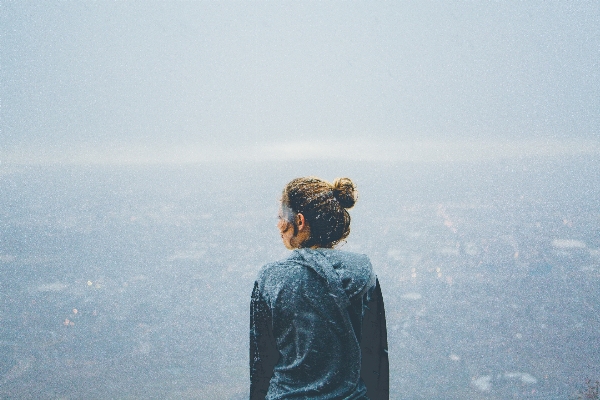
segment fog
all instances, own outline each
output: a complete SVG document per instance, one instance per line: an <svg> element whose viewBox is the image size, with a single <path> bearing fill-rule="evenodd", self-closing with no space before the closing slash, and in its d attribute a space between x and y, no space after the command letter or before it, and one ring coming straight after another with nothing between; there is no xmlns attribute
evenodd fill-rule
<svg viewBox="0 0 600 400"><path fill-rule="evenodd" d="M169 150L177 162L177 149L196 147L194 161L203 160L216 149L233 156L247 148L282 145L292 142L345 142L394 144L427 141L508 141L553 139L561 143L579 142L581 148L598 139L600 116L598 49L600 45L600 6L595 2L443 2L403 2L385 3L359 2L286 2L279 4L256 2L77 2L3 2L2 7L2 137L0 153L4 162L91 162L97 157L103 162L166 161L156 154Z"/></svg>
<svg viewBox="0 0 600 400"><path fill-rule="evenodd" d="M387 310L392 399L527 399L568 398L586 390L586 379L600 380L600 291L600 80L598 60L600 45L600 5L595 2L394 2L254 2L3 2L0 6L0 78L0 398L186 398L239 400L248 396L248 333L250 292L261 265L287 256L275 226L280 192L289 179L313 174L328 180L347 175L358 184L359 200L352 212L352 231L342 249L368 254L380 279Z"/></svg>

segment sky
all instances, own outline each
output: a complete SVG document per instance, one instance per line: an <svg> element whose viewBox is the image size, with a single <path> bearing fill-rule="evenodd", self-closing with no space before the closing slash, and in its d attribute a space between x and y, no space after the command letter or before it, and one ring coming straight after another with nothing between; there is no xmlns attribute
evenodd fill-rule
<svg viewBox="0 0 600 400"><path fill-rule="evenodd" d="M183 2L85 1L67 2L1 1L0 6L1 54L0 85L0 163L97 162L190 162L227 158L264 159L293 158L436 159L486 158L498 155L544 155L558 153L600 153L600 2L514 1L280 2L187 1Z"/></svg>

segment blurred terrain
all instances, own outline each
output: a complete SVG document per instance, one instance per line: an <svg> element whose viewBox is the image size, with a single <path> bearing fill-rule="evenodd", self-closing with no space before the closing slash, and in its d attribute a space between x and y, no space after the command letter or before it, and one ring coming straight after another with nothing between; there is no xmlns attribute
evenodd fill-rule
<svg viewBox="0 0 600 400"><path fill-rule="evenodd" d="M295 176L316 175L328 180L347 175L358 184L360 198L352 212L352 233L341 249L369 254L379 276L386 304L391 370L391 399L532 399L567 398L580 390L587 380L600 378L600 164L594 157L505 160L492 162L379 164L375 162L214 164L181 166L1 166L0 171L0 398L198 398L247 399L249 299L254 279L262 264L287 256L275 227L280 190Z"/></svg>

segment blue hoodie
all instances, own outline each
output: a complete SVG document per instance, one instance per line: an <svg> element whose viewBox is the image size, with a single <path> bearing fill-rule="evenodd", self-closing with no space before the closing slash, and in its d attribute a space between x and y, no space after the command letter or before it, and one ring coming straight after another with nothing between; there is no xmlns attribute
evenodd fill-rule
<svg viewBox="0 0 600 400"><path fill-rule="evenodd" d="M252 293L250 331L250 400L311 399L380 400L389 398L389 372L384 308L380 288L368 257L364 255L330 249L297 249L286 259L264 266L260 272Z"/></svg>

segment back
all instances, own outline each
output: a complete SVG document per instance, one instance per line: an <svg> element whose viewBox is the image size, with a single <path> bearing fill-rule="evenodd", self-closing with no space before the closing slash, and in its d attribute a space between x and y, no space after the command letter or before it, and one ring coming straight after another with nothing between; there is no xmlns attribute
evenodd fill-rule
<svg viewBox="0 0 600 400"><path fill-rule="evenodd" d="M251 380L251 399L287 399L298 398L329 399L366 399L367 388L361 377L361 342L364 310L375 292L376 278L368 258L363 255L327 249L302 249L295 251L285 260L266 265L261 271L255 285L252 297L250 342Z"/></svg>

